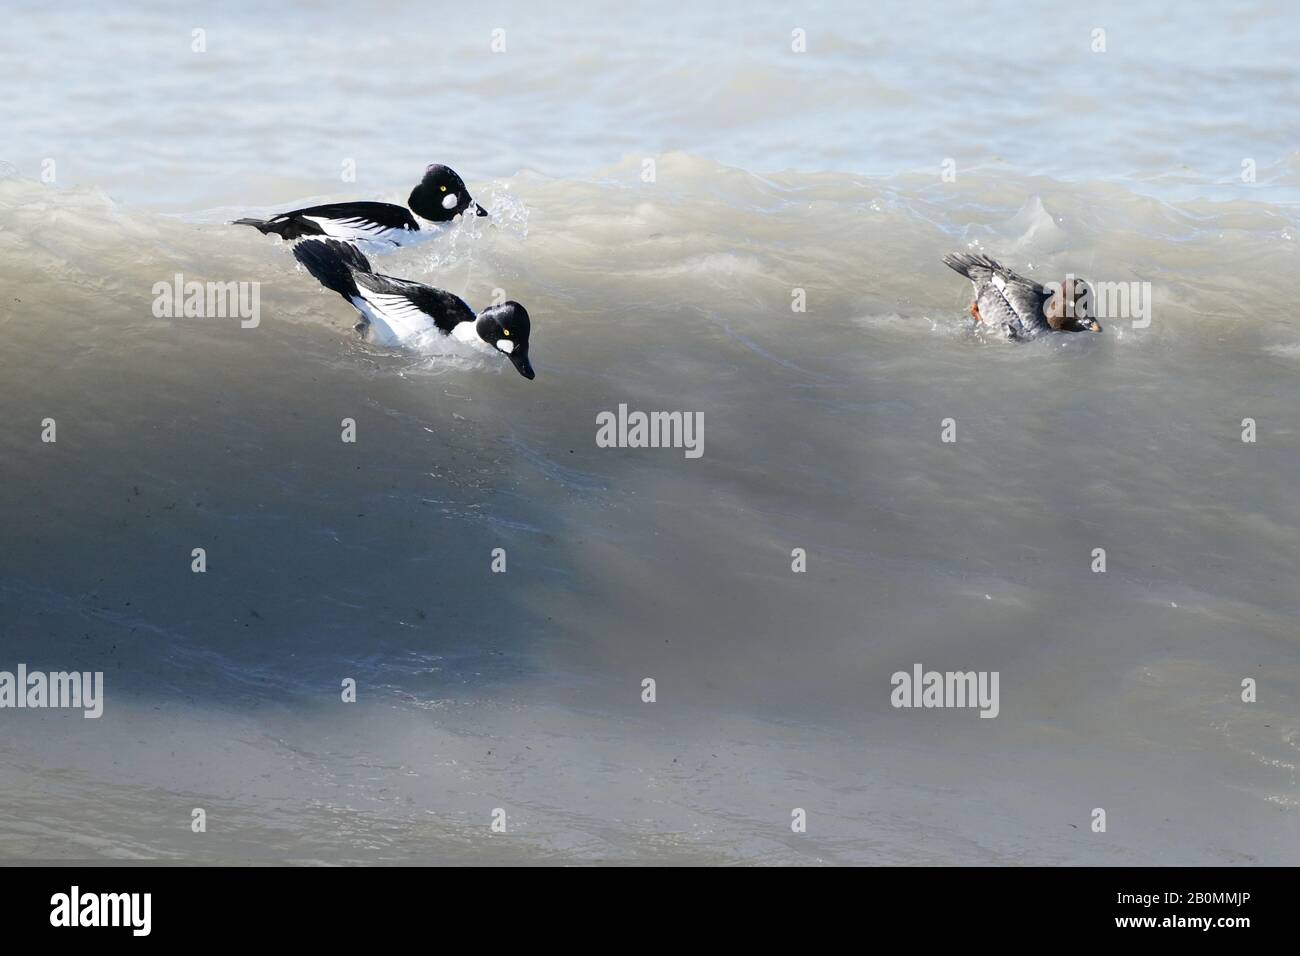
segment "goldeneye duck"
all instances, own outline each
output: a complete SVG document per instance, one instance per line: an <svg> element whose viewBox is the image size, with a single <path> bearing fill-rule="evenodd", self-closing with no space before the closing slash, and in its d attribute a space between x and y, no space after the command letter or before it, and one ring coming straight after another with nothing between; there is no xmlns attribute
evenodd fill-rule
<svg viewBox="0 0 1300 956"><path fill-rule="evenodd" d="M469 305L454 294L412 281L374 273L366 257L352 244L336 240L315 238L298 241L293 250L294 257L327 288L338 293L363 316L358 330L369 327L371 340L383 345L406 345L433 331L487 347L506 356L522 376L530 380L536 377L528 356L531 323L527 310L518 302L508 301L475 314Z"/></svg>
<svg viewBox="0 0 1300 956"><path fill-rule="evenodd" d="M327 236L350 241L369 241L399 246L408 244L431 230L421 228L420 220L433 224L444 224L472 208L477 216L487 216L488 212L473 200L460 176L448 167L435 164L428 166L421 182L412 191L408 199L409 209L395 204L368 201L324 204L279 214L268 219L240 218L233 223L254 226L264 234L275 234L288 241L311 236Z"/></svg>
<svg viewBox="0 0 1300 956"><path fill-rule="evenodd" d="M1001 329L1008 339L1027 340L1049 331L1101 333L1102 327L1098 321L1087 314L1092 301L1091 291L1086 282L1070 276L1053 291L1004 267L994 260L981 254L962 253L944 256L944 263L973 282L975 298L969 311L977 321Z"/></svg>

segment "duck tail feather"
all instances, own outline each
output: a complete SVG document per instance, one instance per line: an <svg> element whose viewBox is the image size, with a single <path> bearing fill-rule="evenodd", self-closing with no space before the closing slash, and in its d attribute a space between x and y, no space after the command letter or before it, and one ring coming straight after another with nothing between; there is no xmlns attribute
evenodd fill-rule
<svg viewBox="0 0 1300 956"><path fill-rule="evenodd" d="M966 253L947 254L943 259L944 264L973 281L988 277L992 273L1005 271L1002 265L984 254Z"/></svg>

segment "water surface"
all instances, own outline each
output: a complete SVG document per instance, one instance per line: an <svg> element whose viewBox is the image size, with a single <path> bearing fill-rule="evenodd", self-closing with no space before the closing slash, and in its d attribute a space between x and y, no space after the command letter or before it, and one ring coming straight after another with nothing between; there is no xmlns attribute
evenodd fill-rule
<svg viewBox="0 0 1300 956"><path fill-rule="evenodd" d="M587 5L562 14L526 5L379 4L358 24L354 5L14 7L0 50L8 81L0 185L0 463L0 667L103 670L109 691L102 720L59 711L0 711L0 857L312 862L1295 863L1297 850L1297 596L1300 331L1290 293L1297 267L1296 13L1287 5L991 5L834 4L792 14L776 5ZM452 164L495 215L376 264L486 305L497 288L530 308L537 381L455 344L407 354L360 343L349 308L297 270L283 245L225 221L329 198L403 199L424 164ZM1151 327L1108 321L1105 334L1009 347L971 332L968 284L940 264L942 254L970 247L1033 275L1150 283ZM1000 715L890 707L890 674L914 665L1000 672ZM705 453L595 447L596 414L619 406L704 413ZM186 278L260 283L261 323L154 317L153 283ZM190 833L192 808L208 810L208 834ZM207 548L208 572L190 572L192 548ZM339 441L341 419L357 420L358 442ZM791 833L792 809L808 811L808 833ZM358 702L339 701L342 679L358 681ZM490 572L492 549L507 549L507 573ZM792 549L807 550L808 573L791 573ZM490 832L493 809L506 810L509 834ZM58 421L58 442L39 442L45 417ZM1090 832L1094 807L1107 809L1107 833ZM1242 679L1258 681L1258 702L1240 701Z"/></svg>

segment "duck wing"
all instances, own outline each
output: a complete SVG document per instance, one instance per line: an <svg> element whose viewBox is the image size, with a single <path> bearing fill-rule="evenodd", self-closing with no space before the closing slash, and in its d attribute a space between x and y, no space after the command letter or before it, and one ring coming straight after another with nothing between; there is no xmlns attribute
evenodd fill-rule
<svg viewBox="0 0 1300 956"><path fill-rule="evenodd" d="M313 236L326 236L350 241L367 240L400 246L420 231L420 226L408 209L395 204L376 202L350 202L319 205L283 213L264 221L252 219L237 220L238 224L252 225L264 234L275 234L288 241Z"/></svg>
<svg viewBox="0 0 1300 956"><path fill-rule="evenodd" d="M354 277L358 288L358 296L373 314L367 317L380 319L403 338L434 328L449 335L458 324L475 321L475 314L468 304L454 294L416 282L384 275L356 273Z"/></svg>
<svg viewBox="0 0 1300 956"><path fill-rule="evenodd" d="M327 288L340 294L346 301L350 302L360 293L353 274L373 272L370 263L357 247L348 242L330 238L314 237L300 240L293 246L293 256L319 281Z"/></svg>
<svg viewBox="0 0 1300 956"><path fill-rule="evenodd" d="M971 279L981 319L986 323L1004 326L1014 338L1032 337L1050 328L1044 312L1044 304L1049 297L1041 285L1005 267L985 255L967 253L946 255L943 261L951 268Z"/></svg>

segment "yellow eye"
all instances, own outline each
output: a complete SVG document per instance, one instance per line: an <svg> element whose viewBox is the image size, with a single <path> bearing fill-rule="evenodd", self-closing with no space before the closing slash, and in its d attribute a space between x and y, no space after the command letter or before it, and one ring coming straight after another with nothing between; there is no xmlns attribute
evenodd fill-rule
<svg viewBox="0 0 1300 956"><path fill-rule="evenodd" d="M440 187L440 191L445 192L447 191L447 187L444 185Z"/></svg>
<svg viewBox="0 0 1300 956"><path fill-rule="evenodd" d="M507 330L503 330L505 336L508 337L510 336L510 332Z"/></svg>

